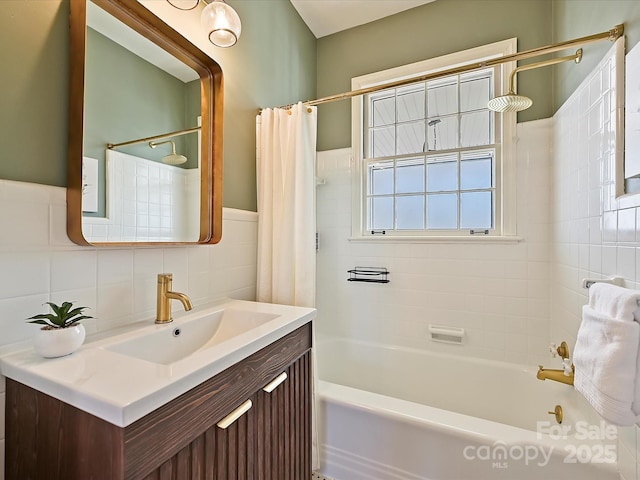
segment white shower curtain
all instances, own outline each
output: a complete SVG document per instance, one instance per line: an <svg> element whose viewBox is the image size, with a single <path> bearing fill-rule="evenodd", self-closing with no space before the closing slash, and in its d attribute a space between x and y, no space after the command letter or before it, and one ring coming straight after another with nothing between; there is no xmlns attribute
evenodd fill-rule
<svg viewBox="0 0 640 480"><path fill-rule="evenodd" d="M315 306L315 161L317 121L317 108L298 104L289 109L266 109L257 117L257 203L259 216L258 227L258 250L257 301L311 307Z"/></svg>
<svg viewBox="0 0 640 480"><path fill-rule="evenodd" d="M316 228L315 213L315 168L317 121L317 108L297 104L288 109L264 109L256 120L258 232L257 301L309 307L315 307L315 286L316 270L315 237ZM317 364L313 348L312 355L313 387L312 442L312 470L320 468L316 415L318 405L314 387L317 381Z"/></svg>

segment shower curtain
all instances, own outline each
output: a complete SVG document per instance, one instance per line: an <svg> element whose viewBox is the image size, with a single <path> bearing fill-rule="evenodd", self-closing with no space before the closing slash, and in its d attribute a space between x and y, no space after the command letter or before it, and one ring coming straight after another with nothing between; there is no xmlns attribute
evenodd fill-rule
<svg viewBox="0 0 640 480"><path fill-rule="evenodd" d="M315 280L316 274L315 241L316 224L315 219L315 168L317 121L317 109L299 103L288 109L264 109L256 120L256 141L258 228L257 301L309 307L315 307ZM316 471L320 467L316 419L316 407L312 415L312 469ZM316 406L315 385L317 378L316 358L312 349L313 385L313 405Z"/></svg>
<svg viewBox="0 0 640 480"><path fill-rule="evenodd" d="M257 198L259 218L258 225L258 260L257 297L258 301L310 307L315 307L315 168L317 117L317 108L298 104L289 109L265 109L257 118Z"/></svg>

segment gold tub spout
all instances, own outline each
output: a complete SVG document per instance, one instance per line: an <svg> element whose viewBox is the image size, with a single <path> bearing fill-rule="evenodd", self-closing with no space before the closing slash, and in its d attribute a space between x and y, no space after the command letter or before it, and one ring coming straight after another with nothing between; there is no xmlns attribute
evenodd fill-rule
<svg viewBox="0 0 640 480"><path fill-rule="evenodd" d="M552 380L570 385L574 385L574 375L575 369L574 365L571 365L571 371L570 375L566 375L564 369L546 369L541 365L539 365L539 369L537 373L537 378L540 380L545 380L547 379Z"/></svg>

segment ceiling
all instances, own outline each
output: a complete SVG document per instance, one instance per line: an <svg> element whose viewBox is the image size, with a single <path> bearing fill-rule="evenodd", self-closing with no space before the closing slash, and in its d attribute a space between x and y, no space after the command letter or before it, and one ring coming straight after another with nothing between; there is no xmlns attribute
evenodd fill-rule
<svg viewBox="0 0 640 480"><path fill-rule="evenodd" d="M199 79L197 72L157 45L132 29L92 2L87 2L87 26L91 28L138 56L186 83L195 80Z"/></svg>
<svg viewBox="0 0 640 480"><path fill-rule="evenodd" d="M319 38L360 25L364 24L425 4L430 3L436 0L290 0L294 7L315 36Z"/></svg>

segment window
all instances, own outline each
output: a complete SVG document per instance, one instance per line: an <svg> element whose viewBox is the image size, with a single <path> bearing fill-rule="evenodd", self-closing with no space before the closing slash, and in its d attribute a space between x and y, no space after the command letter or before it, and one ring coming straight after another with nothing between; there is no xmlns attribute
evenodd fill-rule
<svg viewBox="0 0 640 480"><path fill-rule="evenodd" d="M511 177L505 158L509 149L504 139L515 126L515 114L497 114L486 109L488 100L503 91L502 69L509 73L509 66L497 66L379 91L354 99L354 151L359 173L355 189L353 236L449 236L456 237L474 235L502 236L512 234L512 208L505 208L505 200L513 190L506 180ZM430 72L507 54L515 48L515 39L354 79L352 87L356 89L417 76Z"/></svg>

